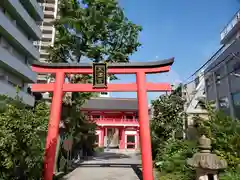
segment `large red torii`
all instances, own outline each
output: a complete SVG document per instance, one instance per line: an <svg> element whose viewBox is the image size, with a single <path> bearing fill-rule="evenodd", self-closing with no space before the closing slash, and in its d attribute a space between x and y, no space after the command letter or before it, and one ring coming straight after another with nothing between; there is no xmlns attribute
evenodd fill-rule
<svg viewBox="0 0 240 180"><path fill-rule="evenodd" d="M170 91L172 86L168 83L154 83L146 82L146 74L169 72L171 66L174 62L174 58L170 58L170 59L152 62L142 62L120 63L114 63L108 64L108 74L136 74L136 83L120 84L109 84L104 88L94 88L92 84L77 84L65 83L65 78L66 74L93 74L93 64L89 63L51 63L53 64L36 62L32 66L32 70L37 73L44 74L55 74L55 83L42 84L38 83L32 85L32 92L53 92L50 117L48 128L48 133L46 141L45 157L44 162L44 180L52 180L53 176L55 157L56 149L62 105L63 92L137 92L140 130L140 140L142 159L142 172L144 180L154 180L152 159L151 142L148 111L147 92L162 91Z"/></svg>

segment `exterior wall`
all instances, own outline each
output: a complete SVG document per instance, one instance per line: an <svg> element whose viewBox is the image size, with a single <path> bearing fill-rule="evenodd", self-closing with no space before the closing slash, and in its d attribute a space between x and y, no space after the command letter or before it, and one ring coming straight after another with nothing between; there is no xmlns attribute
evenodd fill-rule
<svg viewBox="0 0 240 180"><path fill-rule="evenodd" d="M16 96L16 86L20 86L20 91L18 95L23 98L23 102L29 105L34 105L34 97L28 94L27 91L28 83L36 82L36 74L32 72L30 66L33 60L38 60L40 56L39 51L33 46L33 41L41 39L41 31L37 24L37 23L41 21L43 13L41 9L36 0L6 0L0 2L0 67L0 94L5 94L13 98Z"/></svg>
<svg viewBox="0 0 240 180"><path fill-rule="evenodd" d="M239 96L240 88L239 82L240 64L239 50L240 46L240 20L239 22L240 14L239 10L230 20L221 32L221 36L220 41L223 45L218 51L212 58L206 70L207 73L205 74L206 84L207 99L215 101L216 107L222 110L227 114L233 117L240 118L240 100Z"/></svg>
<svg viewBox="0 0 240 180"><path fill-rule="evenodd" d="M217 108L222 110L229 115L233 117L235 117L240 118L240 114L236 116L236 113L239 107L235 105L234 106L233 100L234 94L238 93L240 90L239 78L238 73L240 73L240 58L237 57L239 53L240 44L240 40L236 39L231 45L226 48L206 70L205 76L206 86L207 99L216 103ZM238 100L234 100L238 103L240 101ZM236 54L234 57L232 53Z"/></svg>

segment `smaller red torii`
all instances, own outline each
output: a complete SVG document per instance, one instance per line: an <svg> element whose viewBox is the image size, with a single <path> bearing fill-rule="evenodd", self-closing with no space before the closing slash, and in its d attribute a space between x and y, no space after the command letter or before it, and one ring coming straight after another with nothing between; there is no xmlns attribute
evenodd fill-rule
<svg viewBox="0 0 240 180"><path fill-rule="evenodd" d="M118 84L109 84L104 88L94 88L92 84L77 84L65 83L66 74L93 74L93 64L89 63L52 63L54 64L35 62L32 66L32 70L37 73L44 74L55 74L55 83L43 84L38 83L32 85L32 92L53 92L50 117L46 142L46 146L44 164L44 180L52 180L53 176L55 157L56 149L62 105L63 92L137 92L138 102L138 107L140 130L140 140L142 159L142 171L144 180L154 180L153 171L152 157L151 142L149 122L147 96L147 92L162 91L171 91L171 85L168 83L154 83L146 82L146 74L169 72L171 66L174 62L174 58L170 58L170 59L152 62L142 62L120 63L114 63L108 64L108 74L136 74L136 83Z"/></svg>

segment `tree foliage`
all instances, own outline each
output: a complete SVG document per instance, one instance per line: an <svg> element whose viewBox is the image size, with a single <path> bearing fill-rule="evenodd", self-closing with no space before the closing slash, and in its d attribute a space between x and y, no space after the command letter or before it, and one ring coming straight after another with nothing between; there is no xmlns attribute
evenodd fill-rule
<svg viewBox="0 0 240 180"><path fill-rule="evenodd" d="M42 171L42 164L44 152L45 140L49 115L49 108L43 103L39 103L34 109L25 105L18 99L11 99L2 95L0 98L0 140L0 168L1 170L0 175L0 179L16 179L20 177L28 177L28 179L37 180L41 179Z"/></svg>
<svg viewBox="0 0 240 180"><path fill-rule="evenodd" d="M181 93L178 91L171 94L161 96L153 102L154 114L152 122L152 135L154 160L161 173L161 179L181 179L179 180L193 179L193 172L190 167L186 166L186 159L191 157L196 152L197 148L196 142L193 140L190 142L183 139L178 139L170 135L177 130L182 131L182 122L184 122L185 116L183 109L184 100L181 97ZM194 117L195 122L198 134L198 137L204 134L212 140L212 147L214 153L227 160L228 165L228 169L220 174L220 180L231 180L240 179L239 169L240 159L240 121L230 118L222 112L213 110L210 105L206 105L208 112L208 118L203 119L199 116Z"/></svg>
<svg viewBox="0 0 240 180"><path fill-rule="evenodd" d="M152 101L153 111L153 117L151 123L152 140L153 150L153 157L156 157L156 155L161 149L164 143L168 140L174 137L178 134L178 135L182 133L184 119L185 119L186 115L183 110L184 100L180 95L179 97L178 88L176 92L175 90L172 94L168 95L164 95L160 96L157 100Z"/></svg>
<svg viewBox="0 0 240 180"><path fill-rule="evenodd" d="M56 31L57 31L54 47L51 48L50 58L52 62L66 62L70 61L79 63L82 59L86 58L96 62L102 61L111 62L128 62L129 55L135 52L140 45L138 41L138 35L142 28L133 23L124 15L123 11L116 0L83 0L80 2L76 0L68 1L70 0L61 0L59 10L60 19L55 22Z"/></svg>
<svg viewBox="0 0 240 180"><path fill-rule="evenodd" d="M195 119L197 123L197 128L199 132L199 135L204 134L209 137L212 141L212 146L215 153L220 156L226 159L229 167L235 169L240 163L240 121L238 120L233 119L222 112L220 111L215 111L208 107L208 120L204 120L199 117Z"/></svg>
<svg viewBox="0 0 240 180"><path fill-rule="evenodd" d="M153 158L155 162L156 167L160 170L161 179L183 180L187 180L193 178L193 174L192 170L187 167L186 163L186 159L192 156L195 151L195 142L190 142L185 140L181 138L183 133L183 124L185 121L186 115L184 111L184 104L185 100L181 96L181 86L180 86L170 94L163 95L158 98L152 102L153 108L153 118L151 122L152 143L153 151Z"/></svg>
<svg viewBox="0 0 240 180"><path fill-rule="evenodd" d="M131 54L135 52L140 45L138 41L138 37L141 27L131 22L124 14L122 9L116 0L84 0L80 1L76 0L59 0L59 17L54 23L56 31L54 46L49 48L49 62L53 63L57 63L61 62L66 63L79 63L83 61L102 62L128 62ZM65 106L69 107L65 109L67 115L62 118L66 126L65 131L65 136L74 136L75 143L74 146L80 143L88 142L90 145L93 141L93 136L95 132L96 123L92 122L85 116L79 112L79 110L86 100L97 94L92 93L65 93L63 101ZM68 74L67 76L69 83L92 83L92 75L72 74Z"/></svg>

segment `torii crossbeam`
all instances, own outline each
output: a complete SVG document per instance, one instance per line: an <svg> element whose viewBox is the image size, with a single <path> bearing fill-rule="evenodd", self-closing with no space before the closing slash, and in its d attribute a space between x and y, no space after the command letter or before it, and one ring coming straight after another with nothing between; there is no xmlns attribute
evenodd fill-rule
<svg viewBox="0 0 240 180"><path fill-rule="evenodd" d="M92 68L93 64L89 63L70 64L66 63L58 63L52 64L35 62L37 63L32 64L32 70L37 73L44 74L55 74L55 82L47 84L32 84L32 92L53 92L53 96L52 100L51 109L46 146L44 164L44 180L52 180L53 176L55 157L57 140L58 138L60 118L62 107L62 102L63 92L137 92L140 130L140 140L142 159L142 171L144 180L154 180L153 171L152 156L151 143L147 97L147 92L162 91L166 92L171 90L171 85L168 83L152 83L146 82L146 74L169 72L171 66L174 62L174 58L170 58L170 59L152 62L142 62L120 63L116 63L108 64L108 74L136 74L136 83L120 84L110 84L103 88L95 88L90 84L77 84L65 83L65 78L66 74L92 74L93 70Z"/></svg>

